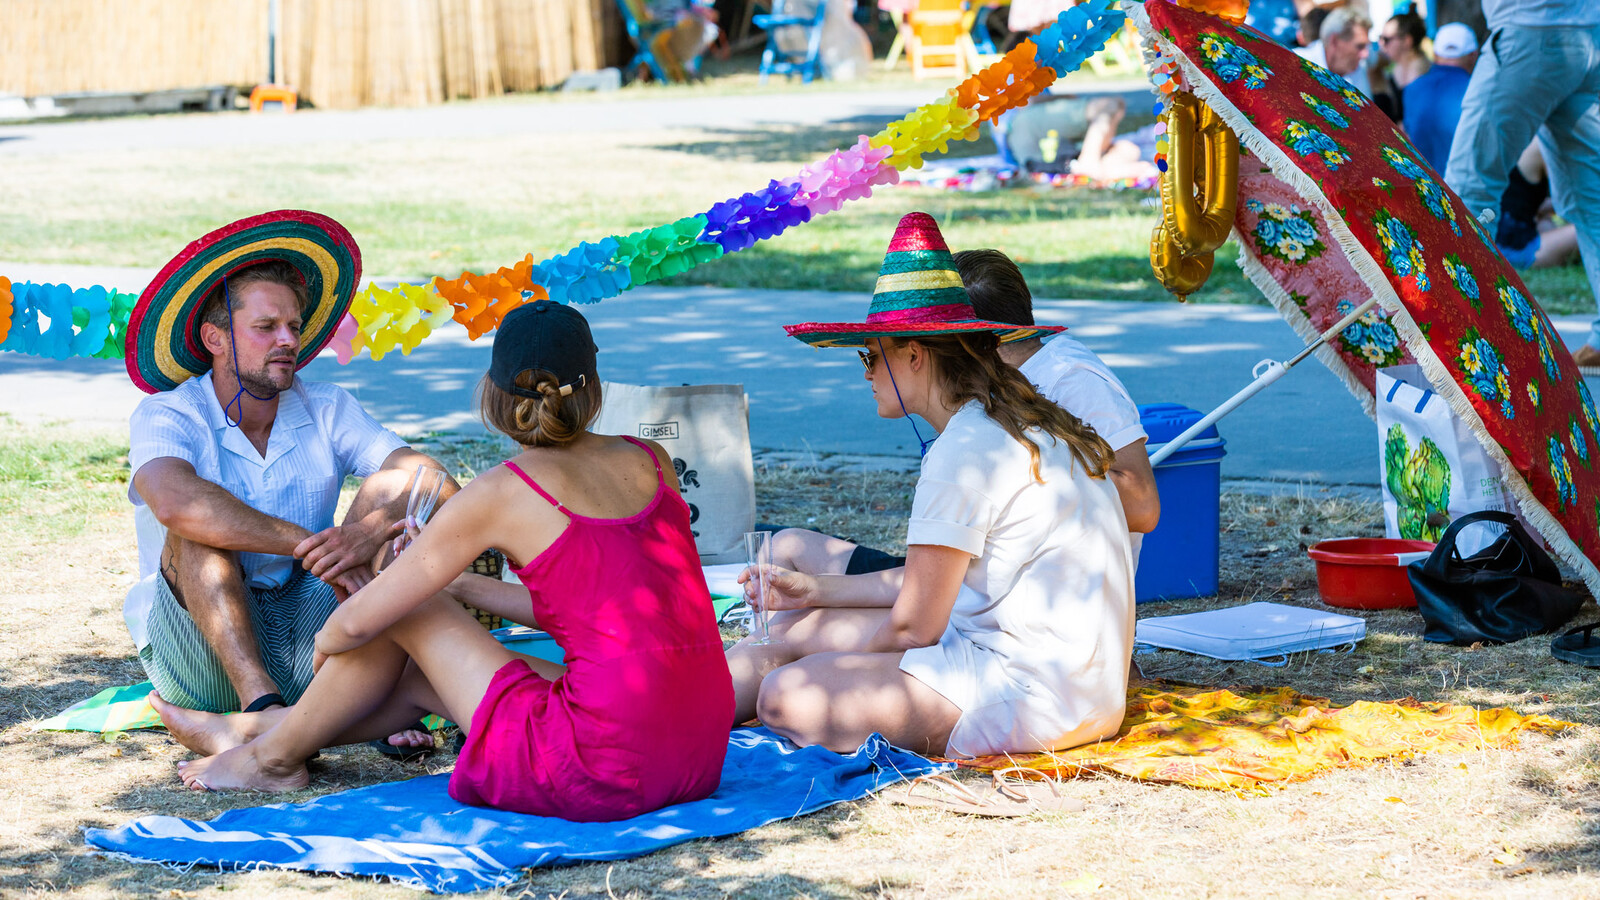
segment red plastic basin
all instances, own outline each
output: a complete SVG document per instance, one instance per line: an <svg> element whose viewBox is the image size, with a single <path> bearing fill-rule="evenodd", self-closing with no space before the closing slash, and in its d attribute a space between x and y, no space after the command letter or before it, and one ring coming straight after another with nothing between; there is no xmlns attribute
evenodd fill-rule
<svg viewBox="0 0 1600 900"><path fill-rule="evenodd" d="M1416 607L1416 599L1404 566L1423 558L1434 549L1434 544L1428 541L1381 538L1342 538L1322 541L1309 548L1308 555L1315 561L1319 594L1324 602L1334 606L1362 609Z"/></svg>

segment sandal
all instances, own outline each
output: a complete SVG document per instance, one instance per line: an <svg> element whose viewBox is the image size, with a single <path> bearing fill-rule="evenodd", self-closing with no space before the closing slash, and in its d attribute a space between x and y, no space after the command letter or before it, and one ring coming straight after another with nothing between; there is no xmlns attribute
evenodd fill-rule
<svg viewBox="0 0 1600 900"><path fill-rule="evenodd" d="M273 692L265 694L255 699L240 711L247 713L253 713L262 711L273 706L286 707L290 704L278 693Z"/></svg>
<svg viewBox="0 0 1600 900"><path fill-rule="evenodd" d="M1056 781L1052 779L1006 779L1006 774L1028 771L1018 767L995 771L989 788L975 791L948 775L941 773L925 775L913 780L902 790L886 792L883 796L891 802L903 805L941 809L953 812L990 817L1018 817L1043 812L1079 812L1087 807L1083 801L1062 794Z"/></svg>
<svg viewBox="0 0 1600 900"><path fill-rule="evenodd" d="M1551 644L1551 653L1554 658L1566 662L1593 668L1600 668L1600 642L1595 639L1594 632L1600 625L1600 621L1571 629L1553 640Z"/></svg>
<svg viewBox="0 0 1600 900"><path fill-rule="evenodd" d="M389 743L388 737L367 741L368 746L390 759L400 762L410 762L430 756L437 750L434 745L415 746L397 746ZM428 732L427 726L419 720L400 729L396 733L407 731Z"/></svg>

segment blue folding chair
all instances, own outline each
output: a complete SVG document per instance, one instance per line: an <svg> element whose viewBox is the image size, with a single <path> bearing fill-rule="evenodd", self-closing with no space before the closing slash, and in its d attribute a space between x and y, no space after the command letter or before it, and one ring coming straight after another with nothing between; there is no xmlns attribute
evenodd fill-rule
<svg viewBox="0 0 1600 900"><path fill-rule="evenodd" d="M797 0L773 0L771 14L754 15L753 22L767 32L767 42L760 69L760 82L765 83L770 74L801 75L803 83L810 83L820 72L820 44L827 0L815 0L815 10L809 14L792 14L785 12ZM783 50L778 44L778 31L786 27L798 27L806 32L806 46L803 52L790 53Z"/></svg>
<svg viewBox="0 0 1600 900"><path fill-rule="evenodd" d="M651 19L647 9L637 0L616 0L628 34L637 48L637 52L626 68L625 74L635 73L641 65L647 66L656 79L663 83L670 82L667 72L652 50L652 45L657 35L670 28L670 24Z"/></svg>

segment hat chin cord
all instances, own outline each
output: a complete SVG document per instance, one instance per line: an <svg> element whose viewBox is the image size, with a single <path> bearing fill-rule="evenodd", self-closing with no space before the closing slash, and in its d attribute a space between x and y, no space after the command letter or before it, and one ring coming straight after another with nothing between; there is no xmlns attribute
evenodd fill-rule
<svg viewBox="0 0 1600 900"><path fill-rule="evenodd" d="M228 313L229 325L230 353L238 391L224 408L225 423L230 427L239 428L242 423L242 399L245 395L262 402L271 401L273 397L261 397L250 392L244 385L238 368L236 341L234 334L234 321L231 300L231 290L228 285L228 281L225 277L223 281L225 305ZM230 412L237 404L239 415L237 421L231 416Z"/></svg>
<svg viewBox="0 0 1600 900"><path fill-rule="evenodd" d="M919 445L919 457L925 457L929 447L937 439L938 435L931 439L924 440L912 414L906 408L897 386L887 354L884 350L880 338L875 338L884 363L885 369L890 378L892 386L901 409L912 426Z"/></svg>

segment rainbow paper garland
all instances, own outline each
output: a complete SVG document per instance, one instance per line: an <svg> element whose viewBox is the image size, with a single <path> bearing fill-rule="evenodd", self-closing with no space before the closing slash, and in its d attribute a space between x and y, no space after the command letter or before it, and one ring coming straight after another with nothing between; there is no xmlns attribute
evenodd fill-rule
<svg viewBox="0 0 1600 900"><path fill-rule="evenodd" d="M623 236L606 237L535 264L531 254L515 265L484 275L464 271L457 279L434 278L429 285L370 286L358 294L330 344L343 365L365 349L375 360L396 349L407 355L449 317L463 325L473 340L493 331L507 312L544 296L562 303L593 303L619 295L630 288L676 275L842 208L845 202L871 197L873 187L896 183L902 170L920 168L926 155L946 152L952 142L976 139L980 122L994 122L1002 113L1023 105L1099 51L1123 26L1125 17L1112 0L1089 0L1064 11L1053 24L928 105L785 179L713 205L707 212ZM75 291L63 285L12 284L0 277L0 349L64 359L72 355L120 358L129 315L138 297L96 287ZM1239 6L1239 0L1212 0L1218 8ZM41 331L41 316L50 324Z"/></svg>
<svg viewBox="0 0 1600 900"><path fill-rule="evenodd" d="M98 286L75 290L67 285L53 284L15 283L0 277L0 349L61 360L73 357L121 359L129 316L138 296Z"/></svg>

